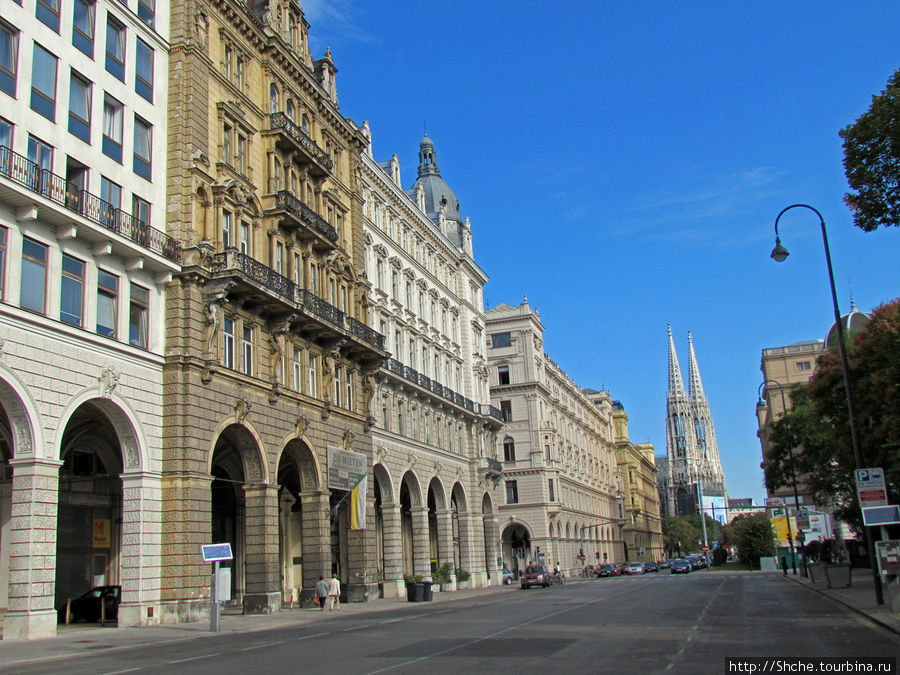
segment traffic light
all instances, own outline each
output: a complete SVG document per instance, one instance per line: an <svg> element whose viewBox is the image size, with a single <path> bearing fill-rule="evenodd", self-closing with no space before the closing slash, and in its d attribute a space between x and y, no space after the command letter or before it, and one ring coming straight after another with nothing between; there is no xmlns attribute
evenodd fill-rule
<svg viewBox="0 0 900 675"><path fill-rule="evenodd" d="M595 558L599 560L600 554L600 552L599 551L595 551Z"/></svg>

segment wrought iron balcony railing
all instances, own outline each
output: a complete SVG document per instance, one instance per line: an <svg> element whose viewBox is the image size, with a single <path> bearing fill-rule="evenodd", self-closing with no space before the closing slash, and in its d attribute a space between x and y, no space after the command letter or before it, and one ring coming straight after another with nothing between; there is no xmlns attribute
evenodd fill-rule
<svg viewBox="0 0 900 675"><path fill-rule="evenodd" d="M493 406L477 403L469 399L412 368L393 358L388 358L383 365L384 369L401 377L457 405L477 414L488 415L502 421L502 416L499 410Z"/></svg>
<svg viewBox="0 0 900 675"><path fill-rule="evenodd" d="M309 207L290 192L285 190L277 192L275 200L275 205L277 209L282 209L290 213L307 226L315 231L325 238L333 243L337 243L338 239L338 234L334 228L323 218L316 213Z"/></svg>
<svg viewBox="0 0 900 675"><path fill-rule="evenodd" d="M177 263L181 262L181 243L122 210L45 169L27 158L14 152L6 146L0 145L0 174L59 205L168 259Z"/></svg>
<svg viewBox="0 0 900 675"><path fill-rule="evenodd" d="M332 160L325 151L320 148L303 130L292 121L282 112L270 114L270 128L282 132L305 151L312 158L319 164L330 172L333 168L334 164Z"/></svg>

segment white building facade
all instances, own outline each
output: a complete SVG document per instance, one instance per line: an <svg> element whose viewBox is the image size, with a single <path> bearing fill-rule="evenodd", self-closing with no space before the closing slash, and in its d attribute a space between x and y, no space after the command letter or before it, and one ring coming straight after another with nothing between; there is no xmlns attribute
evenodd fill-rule
<svg viewBox="0 0 900 675"><path fill-rule="evenodd" d="M439 568L449 569L451 589L460 581L479 586L498 581L497 498L501 468L494 455L495 441L500 425L499 412L490 407L485 364L482 287L488 278L474 261L469 223L461 218L456 196L439 175L432 141L426 135L420 144L418 180L409 190L402 189L398 156L380 165L371 157L371 142L362 159L361 183L371 326L386 337L386 348L392 355L366 387L372 424L378 579L386 598L405 594L404 580L413 577L434 578Z"/></svg>
<svg viewBox="0 0 900 675"><path fill-rule="evenodd" d="M498 454L502 458L505 498L499 510L504 564L515 573L533 562L553 566L558 562L566 573L580 573L583 566L624 561L622 483L617 463L612 404L608 392L580 389L543 350L543 328L538 313L525 301L516 308L505 303L486 311L488 362L492 401L506 423L498 441Z"/></svg>
<svg viewBox="0 0 900 675"><path fill-rule="evenodd" d="M67 600L99 585L122 586L119 626L154 623L161 572L159 562L165 286L180 266L181 247L164 233L166 159L165 155L169 5L151 0L39 2L5 3L0 26L0 262L0 592L0 608L6 608L3 639L52 637Z"/></svg>

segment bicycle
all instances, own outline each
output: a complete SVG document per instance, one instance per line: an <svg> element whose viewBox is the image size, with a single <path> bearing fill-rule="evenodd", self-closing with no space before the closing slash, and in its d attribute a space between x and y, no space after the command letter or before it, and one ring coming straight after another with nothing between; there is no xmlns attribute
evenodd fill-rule
<svg viewBox="0 0 900 675"><path fill-rule="evenodd" d="M563 573L561 572L555 572L551 575L552 583L562 585L566 584L566 579Z"/></svg>

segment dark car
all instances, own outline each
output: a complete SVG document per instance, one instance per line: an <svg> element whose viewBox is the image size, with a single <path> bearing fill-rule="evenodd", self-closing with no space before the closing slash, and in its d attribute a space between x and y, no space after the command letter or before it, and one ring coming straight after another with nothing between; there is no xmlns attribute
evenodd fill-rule
<svg viewBox="0 0 900 675"><path fill-rule="evenodd" d="M618 569L616 565L608 564L600 565L597 571L597 577L609 577L618 575Z"/></svg>
<svg viewBox="0 0 900 675"><path fill-rule="evenodd" d="M531 565L526 567L524 572L520 576L520 583L522 590L534 586L550 587L550 579L551 573L545 565Z"/></svg>
<svg viewBox="0 0 900 675"><path fill-rule="evenodd" d="M658 563L658 565L660 570L665 569L669 569L671 566L671 560L663 560Z"/></svg>
<svg viewBox="0 0 900 675"><path fill-rule="evenodd" d="M68 622L73 623L79 621L95 622L104 619L108 621L117 621L117 614L121 596L121 586L115 585L95 587L77 598L71 599L68 603ZM67 606L63 605L59 610L59 619L62 624L66 622Z"/></svg>
<svg viewBox="0 0 900 675"><path fill-rule="evenodd" d="M659 565L654 561L651 561L644 563L644 573L656 572L660 571L659 570Z"/></svg>
<svg viewBox="0 0 900 675"><path fill-rule="evenodd" d="M691 564L688 560L684 559L676 559L671 562L670 571L671 574L686 574L691 572L692 568Z"/></svg>
<svg viewBox="0 0 900 675"><path fill-rule="evenodd" d="M691 566L692 570L702 569L704 566L702 556L694 554L696 555L690 555L686 558Z"/></svg>

